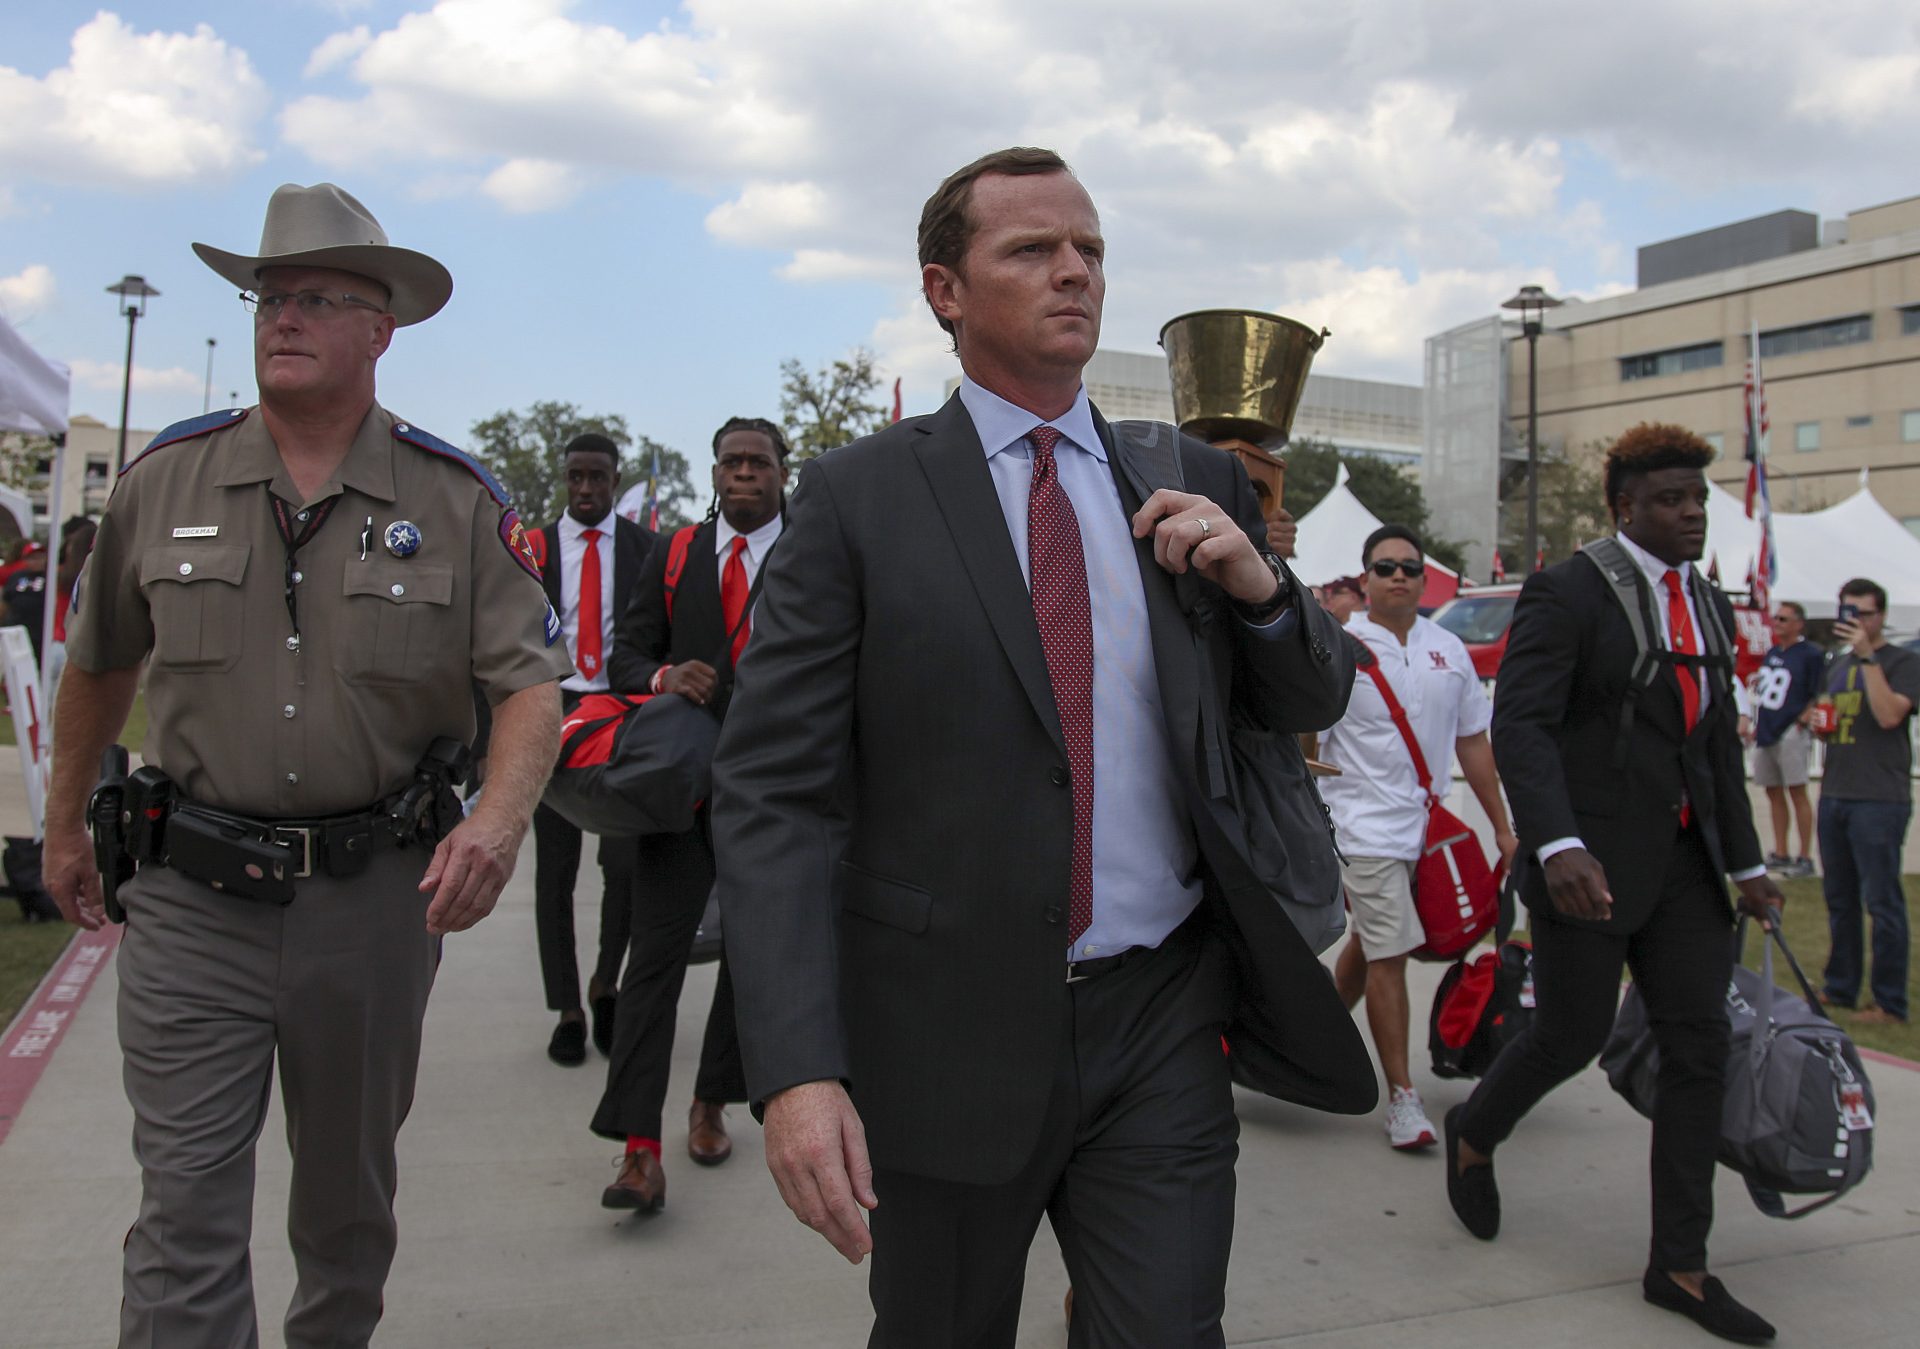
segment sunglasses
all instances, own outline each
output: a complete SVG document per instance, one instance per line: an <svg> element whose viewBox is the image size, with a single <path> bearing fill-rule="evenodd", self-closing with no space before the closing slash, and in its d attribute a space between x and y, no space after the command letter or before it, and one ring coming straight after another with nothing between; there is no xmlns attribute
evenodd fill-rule
<svg viewBox="0 0 1920 1349"><path fill-rule="evenodd" d="M1408 560L1392 559L1380 559L1371 563L1369 568L1373 575L1383 578L1389 578L1397 573L1413 578L1423 576L1425 568L1423 560L1417 559Z"/></svg>

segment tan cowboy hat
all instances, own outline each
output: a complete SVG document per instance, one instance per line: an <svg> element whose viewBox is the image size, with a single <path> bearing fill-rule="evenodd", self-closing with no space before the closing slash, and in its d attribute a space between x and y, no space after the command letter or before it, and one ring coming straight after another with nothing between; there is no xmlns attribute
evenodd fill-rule
<svg viewBox="0 0 1920 1349"><path fill-rule="evenodd" d="M352 272L381 282L391 293L388 308L400 326L418 323L436 314L450 298L454 282L444 265L422 253L389 245L386 233L365 206L335 184L321 183L308 187L288 183L275 190L269 202L258 256L244 256L194 242L193 251L215 272L241 289L255 289L261 269L277 266L323 267Z"/></svg>

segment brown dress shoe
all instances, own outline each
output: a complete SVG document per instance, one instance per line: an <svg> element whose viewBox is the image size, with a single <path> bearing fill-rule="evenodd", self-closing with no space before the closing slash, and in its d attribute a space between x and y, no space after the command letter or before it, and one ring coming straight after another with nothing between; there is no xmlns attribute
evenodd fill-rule
<svg viewBox="0 0 1920 1349"><path fill-rule="evenodd" d="M723 1106L719 1103L701 1101L696 1099L690 1108L688 1152L694 1162L707 1166L719 1165L731 1156L731 1143L725 1127Z"/></svg>
<svg viewBox="0 0 1920 1349"><path fill-rule="evenodd" d="M601 1201L603 1208L629 1210L652 1214L664 1208L666 1186L663 1169L659 1160L645 1148L614 1160L619 1169L616 1180L604 1190Z"/></svg>

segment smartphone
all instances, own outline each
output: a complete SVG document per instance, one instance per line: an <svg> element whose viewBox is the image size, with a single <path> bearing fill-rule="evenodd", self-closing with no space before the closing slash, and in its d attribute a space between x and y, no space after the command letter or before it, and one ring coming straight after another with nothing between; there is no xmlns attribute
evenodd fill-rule
<svg viewBox="0 0 1920 1349"><path fill-rule="evenodd" d="M1857 623L1859 613L1857 605L1849 602L1842 601L1837 604L1836 622L1851 623Z"/></svg>

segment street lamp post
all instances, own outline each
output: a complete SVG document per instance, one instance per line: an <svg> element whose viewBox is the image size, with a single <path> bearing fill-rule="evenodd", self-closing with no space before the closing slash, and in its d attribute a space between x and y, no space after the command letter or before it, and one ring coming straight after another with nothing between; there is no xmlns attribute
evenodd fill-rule
<svg viewBox="0 0 1920 1349"><path fill-rule="evenodd" d="M1520 311L1523 331L1529 347L1527 459L1527 507L1524 567L1530 571L1537 568L1539 557L1538 509L1537 394L1537 342L1542 331L1544 310L1563 304L1538 285L1524 285L1515 296L1500 305L1503 309Z"/></svg>
<svg viewBox="0 0 1920 1349"><path fill-rule="evenodd" d="M207 340L207 366L205 388L203 399L203 414L210 411L213 365L216 340L210 336Z"/></svg>
<svg viewBox="0 0 1920 1349"><path fill-rule="evenodd" d="M117 451L114 469L116 474L126 461L126 448L136 321L145 315L147 300L161 293L146 283L143 277L130 274L105 290L120 296L120 312L128 321L127 349L123 374L123 395Z"/></svg>

